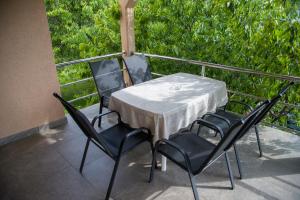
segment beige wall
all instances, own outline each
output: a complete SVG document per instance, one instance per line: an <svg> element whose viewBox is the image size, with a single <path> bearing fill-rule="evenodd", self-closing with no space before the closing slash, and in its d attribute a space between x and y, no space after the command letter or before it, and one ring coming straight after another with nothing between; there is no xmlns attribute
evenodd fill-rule
<svg viewBox="0 0 300 200"><path fill-rule="evenodd" d="M43 0L0 0L0 96L0 139L10 135L36 127L64 117L63 109L52 96L52 92L59 91L59 85L57 79L47 19Z"/></svg>

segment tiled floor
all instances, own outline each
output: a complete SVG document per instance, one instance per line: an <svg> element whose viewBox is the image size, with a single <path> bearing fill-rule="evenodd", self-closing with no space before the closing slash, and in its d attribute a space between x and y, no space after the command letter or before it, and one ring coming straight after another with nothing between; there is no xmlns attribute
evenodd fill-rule
<svg viewBox="0 0 300 200"><path fill-rule="evenodd" d="M78 199L82 200L103 199L105 195L112 169L113 161L93 145L90 146L84 171L82 176L78 171L85 141L84 136L69 117L69 122L66 126L59 129L53 129L43 128L38 135L7 145L0 147L0 200L41 200ZM198 191L201 199L280 199L300 199L300 137L270 128L260 127L264 154L263 158L258 158L256 140L251 133L238 144L245 176L244 180L239 180L235 161L231 151L230 156L235 176L236 186L234 190L227 189L230 185L227 175L226 167L222 159L197 177ZM169 161L167 173L156 170L154 180L151 184L147 183L151 158L149 145L145 143L128 154L122 159L111 197L116 200L137 200L182 199L186 200L194 199L187 174ZM92 106L83 111L91 118L96 115L98 107ZM214 138L211 135L206 135L206 137Z"/></svg>

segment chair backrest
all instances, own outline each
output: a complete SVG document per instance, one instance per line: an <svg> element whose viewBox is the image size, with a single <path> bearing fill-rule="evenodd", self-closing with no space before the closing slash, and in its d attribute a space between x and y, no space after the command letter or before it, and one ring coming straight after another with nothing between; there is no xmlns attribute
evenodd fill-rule
<svg viewBox="0 0 300 200"><path fill-rule="evenodd" d="M94 62L90 62L89 65L91 69L97 89L100 96L103 96L110 97L112 93L125 87L125 83L124 83L122 71L121 71L119 63L117 59L112 59L114 60L107 60Z"/></svg>
<svg viewBox="0 0 300 200"><path fill-rule="evenodd" d="M145 56L143 55L134 55L127 57L123 58L126 68L128 71L132 84L138 84L152 79L150 67Z"/></svg>
<svg viewBox="0 0 300 200"><path fill-rule="evenodd" d="M280 99L294 83L295 82L290 82L290 83L283 87L278 94L279 95L277 95L271 99L269 104L265 108L259 115L255 120L254 125L255 123L255 125L259 123L264 119L267 114L276 104Z"/></svg>
<svg viewBox="0 0 300 200"><path fill-rule="evenodd" d="M255 121L254 120L258 115L270 102L267 100L258 106L250 113L246 116L231 126L227 134L222 138L208 158L203 164L201 168L200 167L199 172L212 160L220 155L224 152L228 150L234 143L246 133L248 132L248 131L253 125Z"/></svg>
<svg viewBox="0 0 300 200"><path fill-rule="evenodd" d="M103 137L99 134L98 135L96 131L94 128L91 124L90 122L84 114L78 110L56 93L53 93L53 96L58 99L69 113L73 119L82 131L88 138L93 139L99 143L103 148L106 152L110 154L110 151Z"/></svg>

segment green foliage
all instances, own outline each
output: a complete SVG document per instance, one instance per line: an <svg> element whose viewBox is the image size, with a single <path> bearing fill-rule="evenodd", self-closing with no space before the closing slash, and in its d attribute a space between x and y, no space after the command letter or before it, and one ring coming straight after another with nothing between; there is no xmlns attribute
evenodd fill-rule
<svg viewBox="0 0 300 200"><path fill-rule="evenodd" d="M299 1L287 0L270 0L266 1L256 0L163 0L139 0L135 9L135 30L137 51L166 55L242 67L259 71L287 75L300 76L299 60L300 56L300 10ZM46 0L46 5L56 62L60 62L121 51L119 19L120 15L118 0ZM284 83L273 79L213 69L206 68L206 75L226 82L229 89L262 97L271 98ZM181 63L151 59L152 71L160 73L169 74L181 71L191 73L200 74L201 68ZM77 65L58 71L61 84L91 76L87 65ZM69 99L95 91L93 83L89 82L70 88L64 88L63 92ZM300 99L300 88L295 85L283 101L293 103L298 103ZM80 103L82 107L98 101L96 97ZM242 98L254 105L257 101L252 98ZM240 98L242 97L233 94L232 98ZM298 116L300 112L296 110L292 111ZM285 123L284 118L280 123ZM280 106L276 109L280 111Z"/></svg>
<svg viewBox="0 0 300 200"><path fill-rule="evenodd" d="M118 21L120 14L117 0L45 0L50 30L51 32L52 44L56 63L111 53L120 51L120 42L119 23ZM63 84L92 76L87 64L78 64L58 71L58 75L60 83ZM62 93L65 98L69 100L84 96L96 91L93 81L69 86L62 88ZM93 97L76 102L79 107L84 107L98 102L98 97Z"/></svg>
<svg viewBox="0 0 300 200"><path fill-rule="evenodd" d="M120 41L119 24L116 18L118 15L118 5L117 0L59 0L46 0L47 13L51 34L53 47L55 55L56 63L98 55L119 51Z"/></svg>
<svg viewBox="0 0 300 200"><path fill-rule="evenodd" d="M151 0L145 1L140 0L136 10L136 21L137 49L141 52L152 52L159 54L205 61L227 65L242 67L259 71L285 75L300 76L299 60L300 56L300 24L299 5L294 1L280 1L272 0L268 1L254 0L250 1L240 0L184 1L180 0L166 1ZM270 98L275 95L284 83L273 79L207 68L206 75L226 82L229 89L262 97ZM167 74L188 69L193 73L199 73L200 69L196 69L192 67L183 65L172 62L161 64L161 61L156 60L151 62L155 70ZM291 103L298 103L300 99L300 90L299 86L294 86L284 100ZM257 103L256 99L243 97L242 99L253 105ZM242 98L234 94L231 98ZM281 105L275 109L280 110ZM280 123L285 123L284 118ZM299 113L298 109L293 111Z"/></svg>

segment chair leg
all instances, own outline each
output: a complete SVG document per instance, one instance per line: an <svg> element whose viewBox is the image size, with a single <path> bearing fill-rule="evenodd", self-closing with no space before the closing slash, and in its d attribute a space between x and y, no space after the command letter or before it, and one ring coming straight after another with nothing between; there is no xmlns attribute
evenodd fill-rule
<svg viewBox="0 0 300 200"><path fill-rule="evenodd" d="M227 165L228 172L231 184L231 189L234 189L234 182L232 172L230 163L227 152L225 152L225 157Z"/></svg>
<svg viewBox="0 0 300 200"><path fill-rule="evenodd" d="M156 159L157 152L158 146L158 144L156 144L155 147L153 154L152 163L150 171L150 174L148 182L150 183L153 179L154 169L157 162Z"/></svg>
<svg viewBox="0 0 300 200"><path fill-rule="evenodd" d="M99 114L102 114L103 107L102 104L103 106L102 102L100 103ZM101 127L102 117L99 117L98 122L98 127Z"/></svg>
<svg viewBox="0 0 300 200"><path fill-rule="evenodd" d="M259 157L263 157L261 156L263 155L260 141L259 132L256 124L255 126L255 130L257 141L258 146L259 150Z"/></svg>
<svg viewBox="0 0 300 200"><path fill-rule="evenodd" d="M83 168L85 161L88 149L89 148L90 138L88 138L86 143L83 155L81 162L80 169L80 173L82 173Z"/></svg>
<svg viewBox="0 0 300 200"><path fill-rule="evenodd" d="M195 200L199 200L199 194L198 194L194 179L194 177L189 171L188 173L190 180L193 192L193 193Z"/></svg>
<svg viewBox="0 0 300 200"><path fill-rule="evenodd" d="M240 176L240 180L241 178L242 180L243 176L240 160L239 157L239 153L238 153L236 145L235 144L233 145L236 158L237 163Z"/></svg>
<svg viewBox="0 0 300 200"><path fill-rule="evenodd" d="M155 149L153 145L152 140L149 141L152 153L152 159L155 152ZM155 162L155 169L159 168L158 167L156 159Z"/></svg>
<svg viewBox="0 0 300 200"><path fill-rule="evenodd" d="M112 175L110 181L108 189L106 195L105 200L109 200L110 196L113 186L117 171L121 156L122 155L119 155L115 163Z"/></svg>

